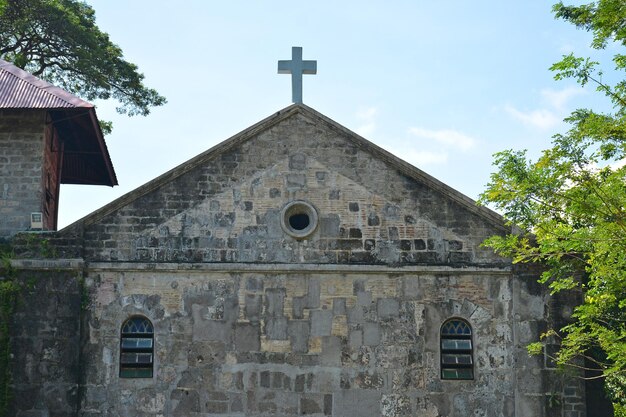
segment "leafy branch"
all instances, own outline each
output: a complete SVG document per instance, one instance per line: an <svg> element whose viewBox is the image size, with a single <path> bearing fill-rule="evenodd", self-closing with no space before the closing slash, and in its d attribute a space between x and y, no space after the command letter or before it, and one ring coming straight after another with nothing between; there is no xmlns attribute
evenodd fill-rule
<svg viewBox="0 0 626 417"><path fill-rule="evenodd" d="M39 77L87 100L104 99L116 99L120 104L117 112L130 115L148 115L151 107L160 106L166 103L166 99L155 90L147 87L143 83L144 75L139 72L136 65L125 60L121 49L109 40L109 36L96 26L94 10L84 2L76 0L0 0L0 58L7 60Z"/></svg>
<svg viewBox="0 0 626 417"><path fill-rule="evenodd" d="M573 79L583 87L592 85L613 104L614 114L602 114L589 109L576 109L564 120L571 126L567 132L554 135L551 146L535 161L528 160L524 151L506 150L495 155L494 164L497 168L480 200L501 210L508 221L528 231L526 235L495 236L483 243L498 253L522 263L539 263L545 267L540 282L548 285L552 293L575 289L583 291L582 303L574 309L570 323L557 332L553 330L528 347L531 353L545 352L544 345L548 339L559 345L557 353L549 357L560 365L593 374L578 375L587 378L602 378L614 404L616 416L626 417L626 274L626 136L626 78L612 85L605 81L598 61L569 54L552 66L556 80ZM571 6L559 2L553 8L555 16L593 33L592 48L602 49L611 44L618 49L626 46L626 3L622 0L600 0L593 3ZM626 54L615 53L613 60L616 71L626 71Z"/></svg>

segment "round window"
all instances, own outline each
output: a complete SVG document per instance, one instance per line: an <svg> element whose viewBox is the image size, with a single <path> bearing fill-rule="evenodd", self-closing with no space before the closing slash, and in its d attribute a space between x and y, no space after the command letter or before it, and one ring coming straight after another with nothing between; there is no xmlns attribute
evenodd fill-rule
<svg viewBox="0 0 626 417"><path fill-rule="evenodd" d="M281 226L286 233L295 238L300 239L306 238L314 232L317 226L317 213L314 207L308 203L303 201L294 201L287 204L283 209L281 213Z"/></svg>

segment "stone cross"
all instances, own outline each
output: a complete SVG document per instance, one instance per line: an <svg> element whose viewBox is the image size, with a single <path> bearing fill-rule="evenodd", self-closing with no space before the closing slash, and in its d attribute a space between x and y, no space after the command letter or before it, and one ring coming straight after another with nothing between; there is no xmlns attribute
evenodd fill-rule
<svg viewBox="0 0 626 417"><path fill-rule="evenodd" d="M302 61L302 47L292 47L292 60L278 60L278 74L292 74L292 101L295 103L302 103L302 74L316 74L317 66L317 61Z"/></svg>

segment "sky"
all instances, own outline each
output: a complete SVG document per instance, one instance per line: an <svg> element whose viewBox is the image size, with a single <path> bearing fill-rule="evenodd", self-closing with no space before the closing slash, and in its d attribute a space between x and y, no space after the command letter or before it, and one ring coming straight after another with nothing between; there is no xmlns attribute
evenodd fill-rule
<svg viewBox="0 0 626 417"><path fill-rule="evenodd" d="M291 46L303 47L303 60L317 60L317 75L304 75L302 102L475 200L483 192L493 170L493 153L506 149L527 149L532 158L550 145L551 136L568 128L562 121L574 108L607 106L607 102L590 88L582 89L570 80L556 82L548 67L568 53L605 59L611 51L600 54L590 49L591 35L553 17L549 0L452 0L444 2L419 0L319 0L310 2L237 0L225 1L193 0L178 2L155 0L88 0L96 13L96 22L124 52L125 59L136 64L145 76L145 84L167 97L168 104L154 109L148 117L118 115L115 102L95 102L99 119L113 121L113 133L105 138L120 185L115 187L62 185L58 226L62 228L291 104L291 76L277 73L277 61L291 59Z"/></svg>

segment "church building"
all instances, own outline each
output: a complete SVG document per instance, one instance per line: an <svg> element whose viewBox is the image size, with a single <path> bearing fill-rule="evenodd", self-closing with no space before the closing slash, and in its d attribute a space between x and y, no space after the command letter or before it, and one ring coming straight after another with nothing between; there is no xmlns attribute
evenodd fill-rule
<svg viewBox="0 0 626 417"><path fill-rule="evenodd" d="M576 301L576 295L553 297L537 282L539 270L514 264L480 245L487 237L511 231L500 216L301 102L301 86L294 82L294 103L57 232L58 189L61 182L114 186L117 181L93 106L0 60L0 237L12 247L11 267L2 272L22 285L14 311L9 319L11 394L8 415L23 417L273 416L354 417L587 417L586 383L575 375L557 370L549 355L530 357L525 348L550 327L563 325ZM314 67L294 52L294 60L278 64L281 72L315 73Z"/></svg>

